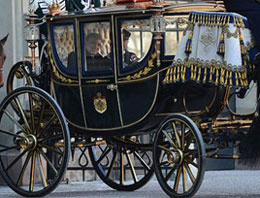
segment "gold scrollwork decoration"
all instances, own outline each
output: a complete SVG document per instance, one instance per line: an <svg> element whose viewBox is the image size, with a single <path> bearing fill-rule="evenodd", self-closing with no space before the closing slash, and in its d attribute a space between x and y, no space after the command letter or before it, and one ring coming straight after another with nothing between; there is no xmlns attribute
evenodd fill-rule
<svg viewBox="0 0 260 198"><path fill-rule="evenodd" d="M48 44L48 53L50 57L50 63L52 67L52 71L56 78L65 83L71 84L74 83L78 83L78 81L74 80L71 79L66 77L61 74L60 73L57 69L57 67L55 63L53 55L51 50L51 46L52 45Z"/></svg>
<svg viewBox="0 0 260 198"><path fill-rule="evenodd" d="M133 80L141 78L141 77L146 75L151 71L154 66L154 61L157 57L157 55L155 51L151 56L151 57L148 61L148 66L147 66L142 70L141 70L138 72L132 75L127 75L129 76L125 77L125 80Z"/></svg>

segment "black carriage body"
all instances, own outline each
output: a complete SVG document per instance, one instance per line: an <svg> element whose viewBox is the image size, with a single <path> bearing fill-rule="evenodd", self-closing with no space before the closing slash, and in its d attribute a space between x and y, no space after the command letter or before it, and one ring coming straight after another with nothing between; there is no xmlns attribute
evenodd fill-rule
<svg viewBox="0 0 260 198"><path fill-rule="evenodd" d="M184 112L183 101L183 95L188 86L181 83L165 88L162 83L166 70L170 65L174 56L176 49L167 49L165 43L170 42L169 38L171 34L160 34L161 39L156 39L157 34L151 31L151 21L152 17L159 13L166 19L172 20L182 17L187 18L189 12L193 5L187 4L180 9L180 6L171 6L164 8L159 8L145 9L141 7L130 8L126 6L116 6L113 8L106 8L99 11L76 13L53 17L48 19L49 43L49 50L52 74L52 81L51 86L55 97L64 112L67 119L71 125L77 132L82 131L85 135L98 133L100 135L110 134L113 131L126 134L144 130L156 128L160 120L166 116L174 112ZM85 38L91 31L101 35L103 44L102 55L109 60L101 66L95 62L95 66L100 69L88 69L88 61L85 53ZM123 29L131 30L133 36L140 37L138 50L140 51L138 61L127 67L123 60ZM213 4L201 4L199 8L208 10L215 9ZM192 99L190 105L194 106L201 103L200 96L195 99ZM209 93L210 103L212 100L212 93ZM69 57L73 54L74 58L73 62ZM157 49L159 40L159 54Z"/></svg>
<svg viewBox="0 0 260 198"><path fill-rule="evenodd" d="M62 109L69 123L79 131L98 131L99 133L103 131L122 131L122 129L130 128L139 124L151 113L155 105L158 94L160 78L159 71L163 68L156 65L156 57L153 36L149 29L148 25L153 14L152 10L135 10L126 12L122 11L112 12L106 13L106 12L70 15L56 17L48 22L49 36L50 43L49 52L51 60L52 74L52 81L51 85L55 97ZM136 64L128 68L123 66L122 53L122 38L121 33L124 26L128 25L133 27L135 22L143 23L144 29L150 37L149 45L146 52ZM91 26L90 30L100 34L111 48L107 49L106 57L109 57L108 68L94 69L88 70L86 57L84 47L84 42L89 26ZM77 64L71 65L62 59L61 55L67 54L68 56L73 53L76 55L75 62ZM70 48L74 48L69 52L63 53Z"/></svg>

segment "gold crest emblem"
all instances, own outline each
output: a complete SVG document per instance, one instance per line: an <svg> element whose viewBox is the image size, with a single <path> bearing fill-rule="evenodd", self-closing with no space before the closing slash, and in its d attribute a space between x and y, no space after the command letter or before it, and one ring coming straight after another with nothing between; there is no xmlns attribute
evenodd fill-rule
<svg viewBox="0 0 260 198"><path fill-rule="evenodd" d="M107 97L103 96L102 95L99 91L96 96L92 99L94 99L94 105L95 109L98 113L103 114L107 109L107 105L106 98Z"/></svg>

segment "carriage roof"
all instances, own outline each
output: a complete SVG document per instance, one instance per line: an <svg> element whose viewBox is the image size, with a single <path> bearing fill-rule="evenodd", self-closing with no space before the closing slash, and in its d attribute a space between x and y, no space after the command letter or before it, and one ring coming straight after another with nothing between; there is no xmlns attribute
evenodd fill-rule
<svg viewBox="0 0 260 198"><path fill-rule="evenodd" d="M89 9L84 11L66 12L60 15L55 16L55 18L74 17L87 16L91 16L114 15L118 15L122 14L126 15L129 14L142 13L146 13L158 11L167 12L174 12L178 13L182 12L189 12L193 10L202 11L224 11L225 9L223 4L220 4L211 2L199 1L195 3L190 3L187 1L178 2L176 1L168 1L164 6L160 7L155 7L152 2L139 3L119 4L115 4L107 6L101 8Z"/></svg>

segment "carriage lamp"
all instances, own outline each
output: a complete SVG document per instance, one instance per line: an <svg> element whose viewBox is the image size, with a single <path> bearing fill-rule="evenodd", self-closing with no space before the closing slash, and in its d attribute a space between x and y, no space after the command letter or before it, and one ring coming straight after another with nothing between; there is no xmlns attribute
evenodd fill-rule
<svg viewBox="0 0 260 198"><path fill-rule="evenodd" d="M28 47L30 48L31 52L32 71L34 74L35 72L35 65L36 57L35 50L37 46L36 44L40 38L40 34L39 25L37 24L36 23L37 18L33 15L29 15L29 17L25 19L29 22L28 23L25 27L25 38L29 45Z"/></svg>
<svg viewBox="0 0 260 198"><path fill-rule="evenodd" d="M165 20L163 16L160 12L156 12L154 16L151 17L150 23L151 31L154 35L153 39L155 40L155 48L157 56L157 66L159 67L161 64L160 60L161 46L162 34L165 33L165 29L166 25L165 24Z"/></svg>

